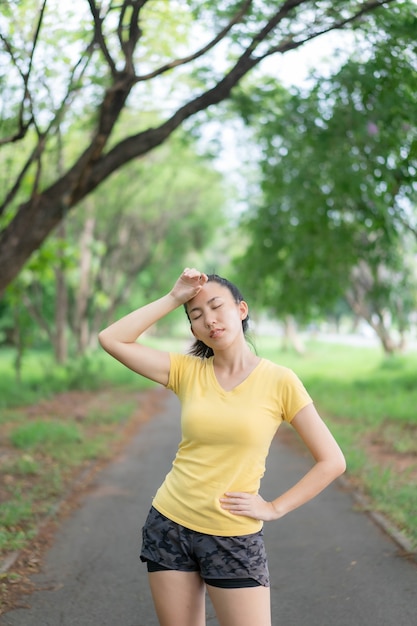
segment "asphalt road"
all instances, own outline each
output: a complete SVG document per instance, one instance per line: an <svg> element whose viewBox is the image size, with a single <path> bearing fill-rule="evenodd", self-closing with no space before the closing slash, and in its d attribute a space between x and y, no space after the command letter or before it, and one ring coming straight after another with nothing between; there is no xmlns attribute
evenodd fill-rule
<svg viewBox="0 0 417 626"><path fill-rule="evenodd" d="M54 543L46 555L42 572L33 577L39 590L25 599L30 608L16 609L0 617L0 626L159 626L153 611L145 567L139 560L140 530L148 511L152 496L169 468L179 437L179 406L174 395L160 390L161 407L156 416L146 423L121 455L96 477L93 487L80 506L61 526ZM417 622L417 564L401 556L397 545L364 513L356 509L352 496L336 483L313 501L279 521L264 525L271 575L273 626L415 626ZM272 498L296 481L311 463L308 456L285 444L285 435L272 443L262 490L263 497ZM207 607L207 626L219 626L208 600Z"/></svg>

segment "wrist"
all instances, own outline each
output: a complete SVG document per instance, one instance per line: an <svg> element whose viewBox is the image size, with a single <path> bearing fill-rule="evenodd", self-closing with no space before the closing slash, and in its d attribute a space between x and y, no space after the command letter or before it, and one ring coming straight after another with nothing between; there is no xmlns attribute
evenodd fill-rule
<svg viewBox="0 0 417 626"><path fill-rule="evenodd" d="M174 291L170 291L167 295L167 296L173 303L175 307L176 308L184 304L185 302L181 297L177 296Z"/></svg>
<svg viewBox="0 0 417 626"><path fill-rule="evenodd" d="M270 502L271 507L273 511L274 517L274 519L279 519L283 517L287 512L279 501L279 499Z"/></svg>

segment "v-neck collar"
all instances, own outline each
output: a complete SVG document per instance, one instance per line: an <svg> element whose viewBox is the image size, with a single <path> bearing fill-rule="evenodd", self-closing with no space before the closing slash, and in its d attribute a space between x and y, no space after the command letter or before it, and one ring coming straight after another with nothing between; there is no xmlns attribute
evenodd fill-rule
<svg viewBox="0 0 417 626"><path fill-rule="evenodd" d="M211 356L209 366L212 378L216 387L224 394L231 394L240 390L244 386L254 373L260 366L263 362L265 360L261 357L254 367L244 379L234 387L230 390L226 390L220 383L216 375L214 368L214 357Z"/></svg>

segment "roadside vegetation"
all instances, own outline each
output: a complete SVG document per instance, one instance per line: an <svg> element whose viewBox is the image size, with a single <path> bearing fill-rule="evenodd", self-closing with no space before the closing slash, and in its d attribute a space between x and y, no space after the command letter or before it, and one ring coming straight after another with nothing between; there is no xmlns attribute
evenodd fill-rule
<svg viewBox="0 0 417 626"><path fill-rule="evenodd" d="M0 358L0 613L9 600L11 588L20 584L23 577L5 564L14 554L29 548L46 521L56 521L62 503L67 507L67 501L86 486L96 470L113 457L129 438L152 413L150 396L146 393L151 385L100 352L65 367L55 366L52 355L38 351L28 352L24 361L20 382L16 381L12 365L13 351L2 350Z"/></svg>

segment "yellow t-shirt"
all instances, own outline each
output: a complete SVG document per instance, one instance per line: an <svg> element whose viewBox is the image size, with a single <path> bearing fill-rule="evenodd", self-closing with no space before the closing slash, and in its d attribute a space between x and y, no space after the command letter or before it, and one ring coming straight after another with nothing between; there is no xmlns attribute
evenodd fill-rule
<svg viewBox="0 0 417 626"><path fill-rule="evenodd" d="M182 438L171 469L155 496L153 506L166 517L190 529L209 534L225 536L237 536L257 532L262 526L262 522L245 516L236 516L221 508L219 499L226 491L239 491L257 494L265 469L265 463L271 442L282 420L290 422L299 410L313 401L298 378L290 369L262 359L246 379L231 391L225 391L218 382L213 367L213 358L203 359L191 355L171 354L171 363L168 387L180 398L182 409L181 418Z"/></svg>

